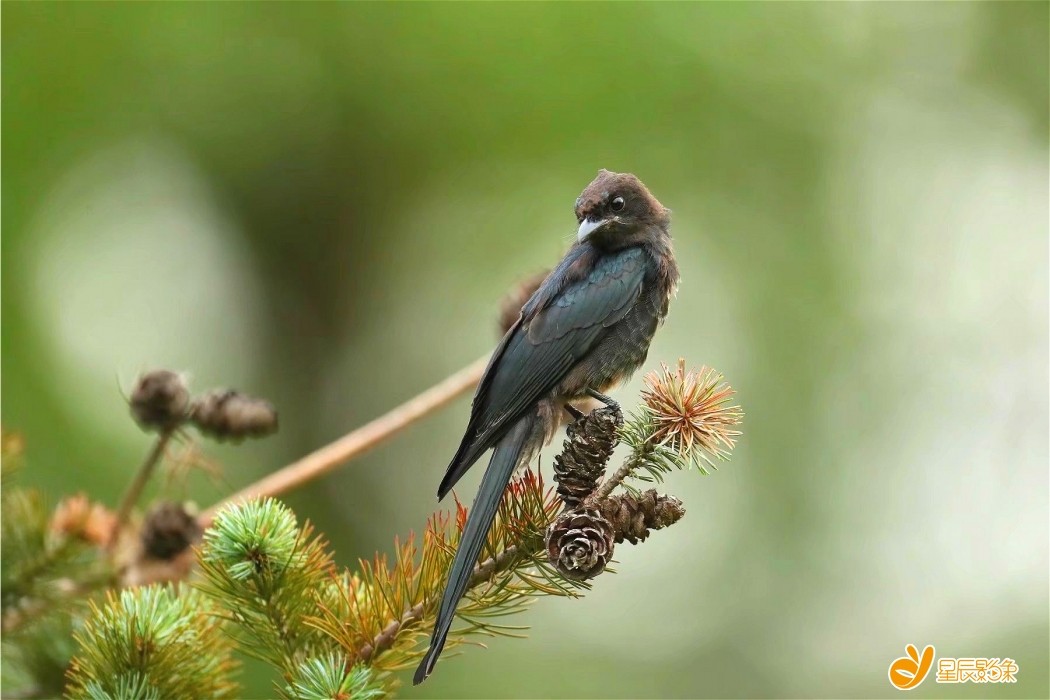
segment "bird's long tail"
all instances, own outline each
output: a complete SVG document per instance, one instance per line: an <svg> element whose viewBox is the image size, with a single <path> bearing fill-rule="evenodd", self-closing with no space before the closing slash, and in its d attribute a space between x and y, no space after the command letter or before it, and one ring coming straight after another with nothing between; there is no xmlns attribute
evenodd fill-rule
<svg viewBox="0 0 1050 700"><path fill-rule="evenodd" d="M457 604L464 594L507 485L517 466L530 458L538 417L531 414L517 421L514 426L497 444L469 513L451 568L433 632L429 650L414 674L414 684L418 685L430 675L441 652L454 619Z"/></svg>

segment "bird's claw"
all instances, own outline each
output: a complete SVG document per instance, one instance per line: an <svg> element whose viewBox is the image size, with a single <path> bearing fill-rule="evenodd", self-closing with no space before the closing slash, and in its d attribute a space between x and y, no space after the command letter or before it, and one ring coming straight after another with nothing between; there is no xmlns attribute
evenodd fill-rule
<svg viewBox="0 0 1050 700"><path fill-rule="evenodd" d="M586 415L581 411L571 404L565 403L563 406L565 410L571 417L575 421L581 419Z"/></svg>
<svg viewBox="0 0 1050 700"><path fill-rule="evenodd" d="M602 403L607 407L620 412L620 407L619 403L610 397L595 390L590 388L585 391L590 397Z"/></svg>

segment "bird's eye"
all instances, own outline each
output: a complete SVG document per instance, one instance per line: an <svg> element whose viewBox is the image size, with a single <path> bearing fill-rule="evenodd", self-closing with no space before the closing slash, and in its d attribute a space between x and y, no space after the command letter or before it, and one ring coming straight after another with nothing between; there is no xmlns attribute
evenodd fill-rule
<svg viewBox="0 0 1050 700"><path fill-rule="evenodd" d="M612 201L610 206L613 211L622 211L625 206L625 201L623 197L617 196Z"/></svg>

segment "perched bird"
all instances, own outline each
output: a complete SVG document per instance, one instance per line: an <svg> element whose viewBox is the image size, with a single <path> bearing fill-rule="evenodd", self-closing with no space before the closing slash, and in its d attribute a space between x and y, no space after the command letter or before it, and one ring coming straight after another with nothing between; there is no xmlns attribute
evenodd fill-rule
<svg viewBox="0 0 1050 700"><path fill-rule="evenodd" d="M442 499L487 449L495 448L468 517L451 567L428 652L414 675L415 685L428 678L438 658L504 492L515 471L536 456L558 426L561 410L580 415L570 402L590 397L609 405L616 404L603 393L627 378L644 362L655 330L666 314L679 279L669 231L670 213L635 175L601 170L574 203L579 226L577 239L561 261L522 307L520 315L496 348L477 389L466 431L439 487L437 496Z"/></svg>

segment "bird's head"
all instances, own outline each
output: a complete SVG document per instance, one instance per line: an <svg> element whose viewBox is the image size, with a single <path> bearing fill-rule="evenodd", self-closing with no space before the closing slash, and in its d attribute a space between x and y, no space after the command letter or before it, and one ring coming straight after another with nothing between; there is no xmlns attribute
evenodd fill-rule
<svg viewBox="0 0 1050 700"><path fill-rule="evenodd" d="M585 241L600 248L613 250L641 243L655 235L666 235L670 221L670 211L661 204L635 175L628 173L617 173L602 169L597 176L584 190L575 203L575 213L579 224L578 239L581 243Z"/></svg>

